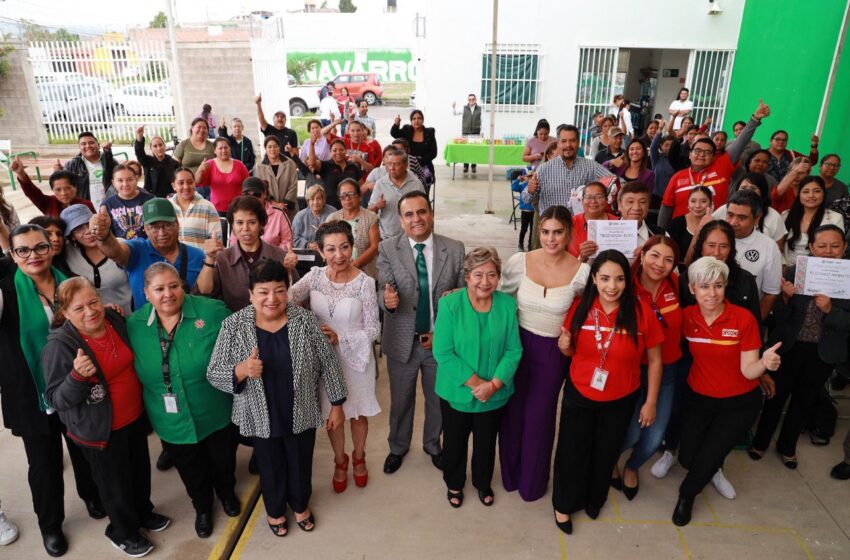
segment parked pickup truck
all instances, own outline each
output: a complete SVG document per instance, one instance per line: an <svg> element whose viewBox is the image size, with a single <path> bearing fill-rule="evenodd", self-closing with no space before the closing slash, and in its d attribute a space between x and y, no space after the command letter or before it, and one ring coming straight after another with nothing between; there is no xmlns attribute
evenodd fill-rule
<svg viewBox="0 0 850 560"><path fill-rule="evenodd" d="M306 84L298 85L291 75L288 78L288 88L290 96L289 103L290 117L298 117L302 116L309 111L318 111L319 103L318 92L322 85L317 84Z"/></svg>

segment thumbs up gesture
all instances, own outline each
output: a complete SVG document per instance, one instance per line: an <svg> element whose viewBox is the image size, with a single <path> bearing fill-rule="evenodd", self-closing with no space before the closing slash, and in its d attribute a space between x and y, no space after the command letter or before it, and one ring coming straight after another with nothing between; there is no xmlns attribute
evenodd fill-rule
<svg viewBox="0 0 850 560"><path fill-rule="evenodd" d="M82 349L78 349L76 356L73 362L73 368L75 372L84 377L89 378L95 373L96 369L91 360L83 351Z"/></svg>
<svg viewBox="0 0 850 560"><path fill-rule="evenodd" d="M105 206L101 206L98 213L92 215L89 221L89 229L99 242L106 240L110 233L111 229L111 219Z"/></svg>
<svg viewBox="0 0 850 560"><path fill-rule="evenodd" d="M386 309L390 310L394 310L398 307L399 299L398 292L392 284L388 283L385 285L384 298L384 302Z"/></svg>
<svg viewBox="0 0 850 560"><path fill-rule="evenodd" d="M63 167L59 159L58 158L53 166L55 172L56 171L60 171L64 168Z"/></svg>
<svg viewBox="0 0 850 560"><path fill-rule="evenodd" d="M762 357L762 362L766 369L770 371L776 371L779 367L781 363L781 358L776 352L782 343L778 342L773 346L765 351Z"/></svg>
<svg viewBox="0 0 850 560"><path fill-rule="evenodd" d="M205 240L203 246L203 251L204 251L207 263L214 264L217 256L224 248L220 237L217 234L215 237Z"/></svg>
<svg viewBox="0 0 850 560"><path fill-rule="evenodd" d="M10 168L12 172L18 175L24 171L25 167L22 162L19 156L16 156L12 161Z"/></svg>
<svg viewBox="0 0 850 560"><path fill-rule="evenodd" d="M395 126L399 126L401 122L401 118L400 115L397 114L394 120L394 122Z"/></svg>
<svg viewBox="0 0 850 560"><path fill-rule="evenodd" d="M255 347L249 357L245 360L237 365L235 369L235 374L238 380L241 381L247 378L258 379L262 376L263 363L259 358L259 352L257 347Z"/></svg>

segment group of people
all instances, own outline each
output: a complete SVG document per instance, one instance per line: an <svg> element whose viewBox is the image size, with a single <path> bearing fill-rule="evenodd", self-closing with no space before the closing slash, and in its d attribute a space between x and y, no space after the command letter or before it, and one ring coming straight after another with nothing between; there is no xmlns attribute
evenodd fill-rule
<svg viewBox="0 0 850 560"><path fill-rule="evenodd" d="M391 146L376 149L363 122L348 120L345 137L334 137L336 122L310 122L310 137L300 148L281 111L267 124L258 96L258 116L265 135L263 161L245 164L241 121L209 144L207 120L197 120L171 161L157 136L144 154L144 128L137 129L138 166L114 163L108 143L100 149L92 133L80 134L80 156L50 177L51 196L34 186L19 159L12 164L23 190L45 215L20 226L0 203L0 346L8 365L0 373L3 422L24 444L35 511L47 554L61 557L69 548L63 532L62 438L71 458L78 493L91 517L109 519L105 535L115 547L136 558L154 549L145 532L165 530L171 521L151 504L150 431L162 441L157 467L175 466L195 511L195 531L202 539L211 536L216 498L227 516L238 516L243 506L234 492L237 445L253 447L250 469L259 475L269 529L277 538L288 534L290 520L309 533L318 522L310 506L315 432L324 427L334 456L333 491L346 491L350 466L355 486L367 487L369 476L365 451L370 419L382 412L376 396L376 340L386 358L390 396L388 451L382 470L389 475L401 468L412 443L418 382L424 395L423 449L442 474L450 507L463 506L471 434L471 479L481 504L492 507L497 446L503 488L530 502L545 496L551 478L555 525L569 535L576 512L597 518L612 486L635 500L641 467L662 450L651 472L662 479L677 460L687 470L671 518L679 527L690 522L695 497L710 483L731 499L736 491L722 473L723 460L759 420L749 456L761 460L791 398L776 446L784 466L797 468L796 443L818 393L835 365L847 361L850 300L800 294L794 284L796 255L838 260L847 250L843 223L825 209L826 177L810 177L805 163L774 164L776 187L751 169L736 188L732 183L743 149L721 146L697 130L688 151L690 166L670 176L658 222L672 216L669 236L650 216L653 195L645 141L632 139L623 151L619 132L607 136L602 159L581 158L577 127L539 124L524 156L534 169L515 183L533 218L524 230L534 244L503 262L494 247L465 248L464 242L436 234L428 180L432 181L436 142L418 109L404 128L396 118ZM593 220L634 220L638 236L633 253L601 249L587 230ZM770 109L761 103L735 140L744 148ZM768 211L793 192L782 230ZM310 178L303 210L291 184L299 174ZM832 475L850 479L850 453ZM196 185L209 185L209 202ZM622 471L618 458L631 449ZM842 187L832 173L829 189Z"/></svg>

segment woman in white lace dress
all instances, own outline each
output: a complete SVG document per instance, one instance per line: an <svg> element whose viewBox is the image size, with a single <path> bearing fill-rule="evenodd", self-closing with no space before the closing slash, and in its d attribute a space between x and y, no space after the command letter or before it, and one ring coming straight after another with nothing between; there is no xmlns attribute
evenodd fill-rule
<svg viewBox="0 0 850 560"><path fill-rule="evenodd" d="M374 280L352 265L352 254L354 239L350 225L345 222L326 222L320 226L316 234L316 239L327 267L315 267L289 290L289 296L293 302L302 303L309 301L310 307L322 323L322 328L336 351L340 360L349 396L343 406L346 419L350 420L353 445L353 478L359 488L367 485L368 473L365 463L365 446L368 429L367 417L376 415L381 411L375 393L376 365L372 345L379 332L380 325ZM347 485L348 456L345 452L345 429L343 424L328 433L335 457L333 488L338 493L344 491ZM330 412L330 402L320 387L323 416Z"/></svg>

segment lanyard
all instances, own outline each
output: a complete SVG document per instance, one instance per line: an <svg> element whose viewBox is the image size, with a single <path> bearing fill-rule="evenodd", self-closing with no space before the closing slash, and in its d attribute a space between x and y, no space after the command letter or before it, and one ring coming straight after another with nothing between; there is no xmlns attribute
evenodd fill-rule
<svg viewBox="0 0 850 560"><path fill-rule="evenodd" d="M602 368L607 357L608 352L610 348L613 337L615 333L615 328L612 326L608 336L604 343L602 341L603 336L600 329L599 318L599 313L598 309L594 309L594 337L598 353L600 358L599 367Z"/></svg>
<svg viewBox="0 0 850 560"><path fill-rule="evenodd" d="M159 342L162 355L162 371L164 383L167 393L172 393L172 386L170 372L170 366L168 356L177 330L183 318L181 313L181 317L171 330L166 334L161 322L157 317L157 329L159 337Z"/></svg>
<svg viewBox="0 0 850 560"><path fill-rule="evenodd" d="M692 187L700 185L703 185L704 181L704 170L697 173L700 175L700 179L699 183L697 183L692 172L692 168L688 167L688 172L690 184Z"/></svg>

